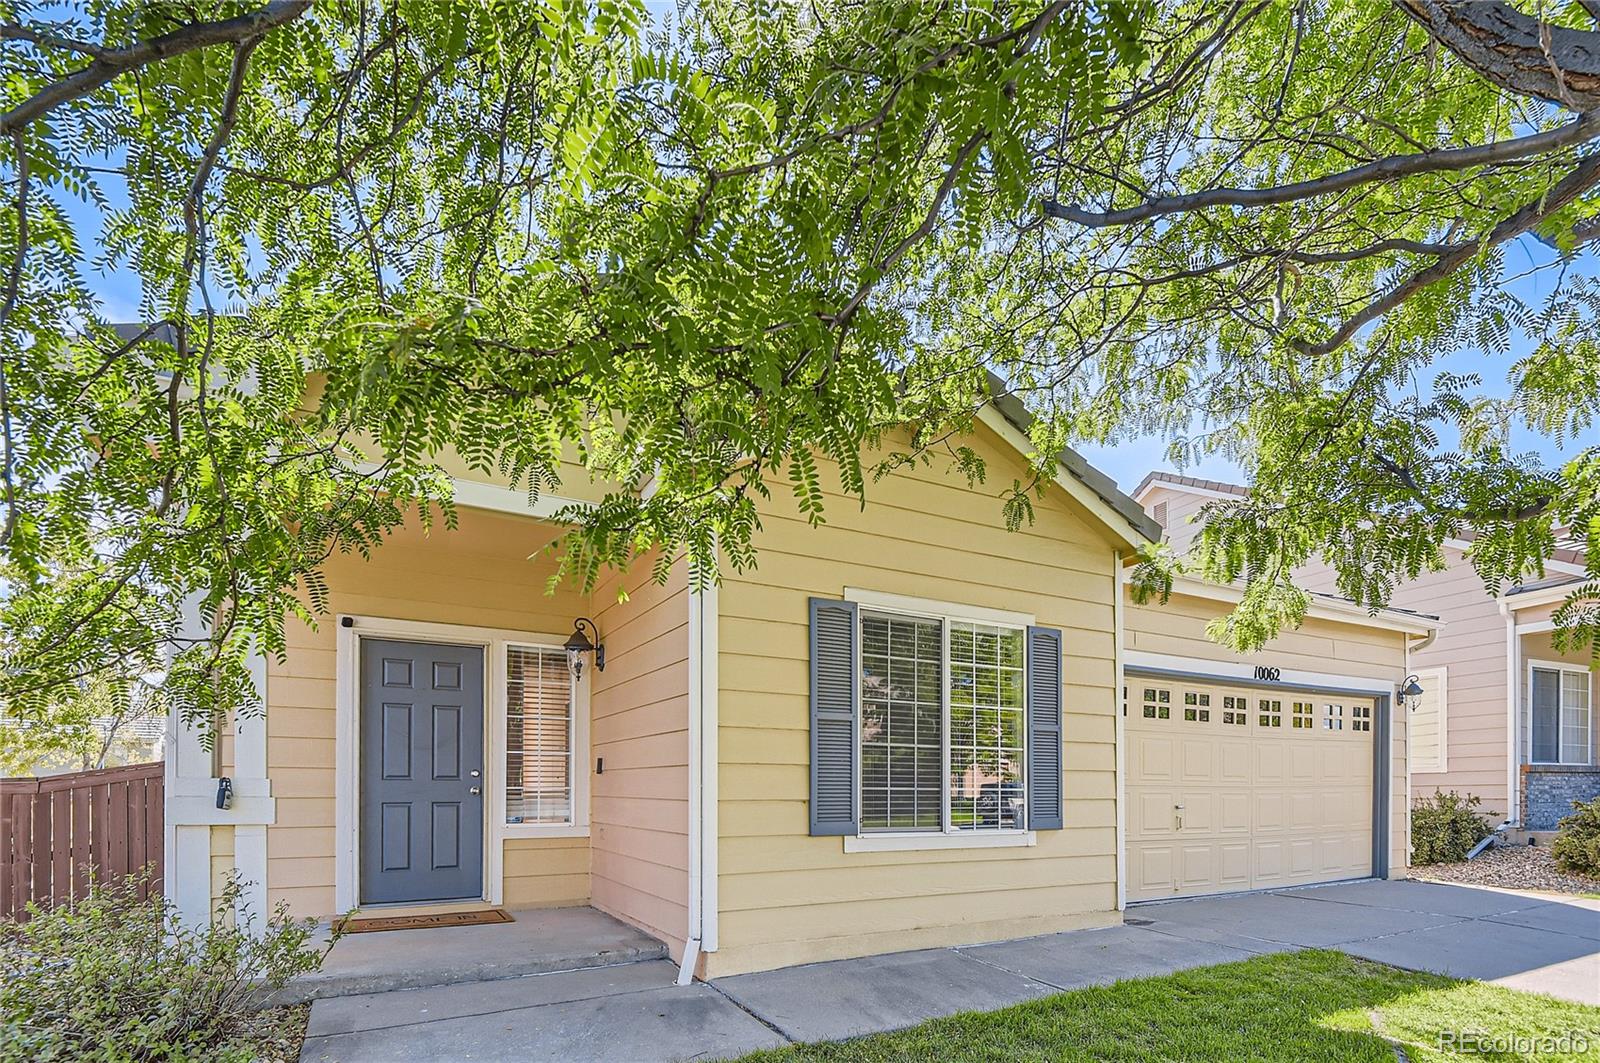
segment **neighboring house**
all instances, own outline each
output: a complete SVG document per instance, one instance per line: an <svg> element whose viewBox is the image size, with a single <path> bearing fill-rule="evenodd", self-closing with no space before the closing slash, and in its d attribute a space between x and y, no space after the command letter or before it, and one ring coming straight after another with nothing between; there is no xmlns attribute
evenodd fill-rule
<svg viewBox="0 0 1600 1063"><path fill-rule="evenodd" d="M1443 623L1436 638L1412 645L1409 668L1426 692L1410 716L1411 791L1414 798L1452 790L1478 796L1494 820L1533 830L1552 830L1573 801L1600 797L1600 741L1593 719L1597 695L1594 662L1587 654L1558 654L1553 645L1551 613L1584 576L1584 555L1568 543L1557 549L1542 579L1511 588L1497 598L1488 594L1467 556L1469 542L1449 539L1445 546L1447 567L1399 587L1393 597L1393 606L1438 615ZM1163 527L1175 550L1185 551L1198 528L1194 519L1208 502L1245 496L1243 486L1164 473L1150 473L1133 494ZM1328 591L1335 585L1327 566L1316 566L1299 577L1309 589Z"/></svg>
<svg viewBox="0 0 1600 1063"><path fill-rule="evenodd" d="M787 498L763 503L757 567L697 591L682 560L656 585L648 557L587 593L545 590L557 497L529 506L524 492L458 475L459 528L399 531L368 560L335 556L325 570L332 616L316 630L294 625L284 659L258 666L266 719L238 720L220 749L235 798L218 810L210 755L174 724L168 784L168 887L190 918L203 919L223 873L237 871L254 908L282 901L297 915L327 918L355 908L591 905L656 935L696 974L712 976L841 957L1116 924L1129 901L1404 872L1405 718L1389 708L1405 673L1406 640L1430 634L1430 621L1392 610L1376 617L1331 601L1259 656L1237 657L1204 639L1205 623L1230 608L1231 590L1186 582L1166 607L1132 607L1123 582L1127 564L1161 529L1106 478L1068 451L1029 525L1008 533L997 493L951 470L908 468L876 484L866 509L835 493L824 526L813 529ZM1026 411L1002 394L966 441L985 459L993 484L1025 476ZM605 655L580 653L577 677L564 650L579 617ZM604 493L573 465L562 491L579 502Z"/></svg>

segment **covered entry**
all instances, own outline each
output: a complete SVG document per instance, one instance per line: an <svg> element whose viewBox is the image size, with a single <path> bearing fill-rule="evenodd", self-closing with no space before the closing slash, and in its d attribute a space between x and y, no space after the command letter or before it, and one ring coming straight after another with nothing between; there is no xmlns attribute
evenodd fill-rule
<svg viewBox="0 0 1600 1063"><path fill-rule="evenodd" d="M1252 685L1129 673L1126 691L1127 900L1133 902L1365 877L1374 873L1374 737L1381 726L1373 697Z"/></svg>

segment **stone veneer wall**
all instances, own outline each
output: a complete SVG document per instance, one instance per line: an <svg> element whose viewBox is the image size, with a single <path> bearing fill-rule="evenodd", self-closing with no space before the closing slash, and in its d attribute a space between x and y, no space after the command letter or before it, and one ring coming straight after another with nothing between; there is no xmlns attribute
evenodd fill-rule
<svg viewBox="0 0 1600 1063"><path fill-rule="evenodd" d="M1556 830L1559 819L1571 813L1573 801L1588 802L1600 797L1600 768L1585 766L1555 765L1522 765L1521 807L1523 828L1530 830Z"/></svg>

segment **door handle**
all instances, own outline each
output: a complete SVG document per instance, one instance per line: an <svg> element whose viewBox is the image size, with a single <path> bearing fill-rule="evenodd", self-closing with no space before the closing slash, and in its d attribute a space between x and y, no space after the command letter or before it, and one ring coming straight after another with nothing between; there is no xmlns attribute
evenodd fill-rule
<svg viewBox="0 0 1600 1063"><path fill-rule="evenodd" d="M481 775L479 770L472 770L469 775L473 778L477 778Z"/></svg>
<svg viewBox="0 0 1600 1063"><path fill-rule="evenodd" d="M474 795L478 795L481 793L481 789L477 786L469 787L469 794Z"/></svg>

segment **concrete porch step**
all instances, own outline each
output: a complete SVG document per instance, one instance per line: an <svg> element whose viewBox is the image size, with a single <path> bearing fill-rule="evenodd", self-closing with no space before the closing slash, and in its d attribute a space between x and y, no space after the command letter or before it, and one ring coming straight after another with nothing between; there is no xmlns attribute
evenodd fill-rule
<svg viewBox="0 0 1600 1063"><path fill-rule="evenodd" d="M514 922L469 926L373 932L346 935L335 944L320 971L296 979L271 998L273 1004L291 1004L312 1000L514 978L667 958L667 945L637 929L596 910L585 908L511 910Z"/></svg>
<svg viewBox="0 0 1600 1063"><path fill-rule="evenodd" d="M1558 833L1554 830L1528 830L1520 828L1513 828L1505 830L1497 844L1504 846L1520 846L1532 844L1542 847L1548 847L1555 839Z"/></svg>

